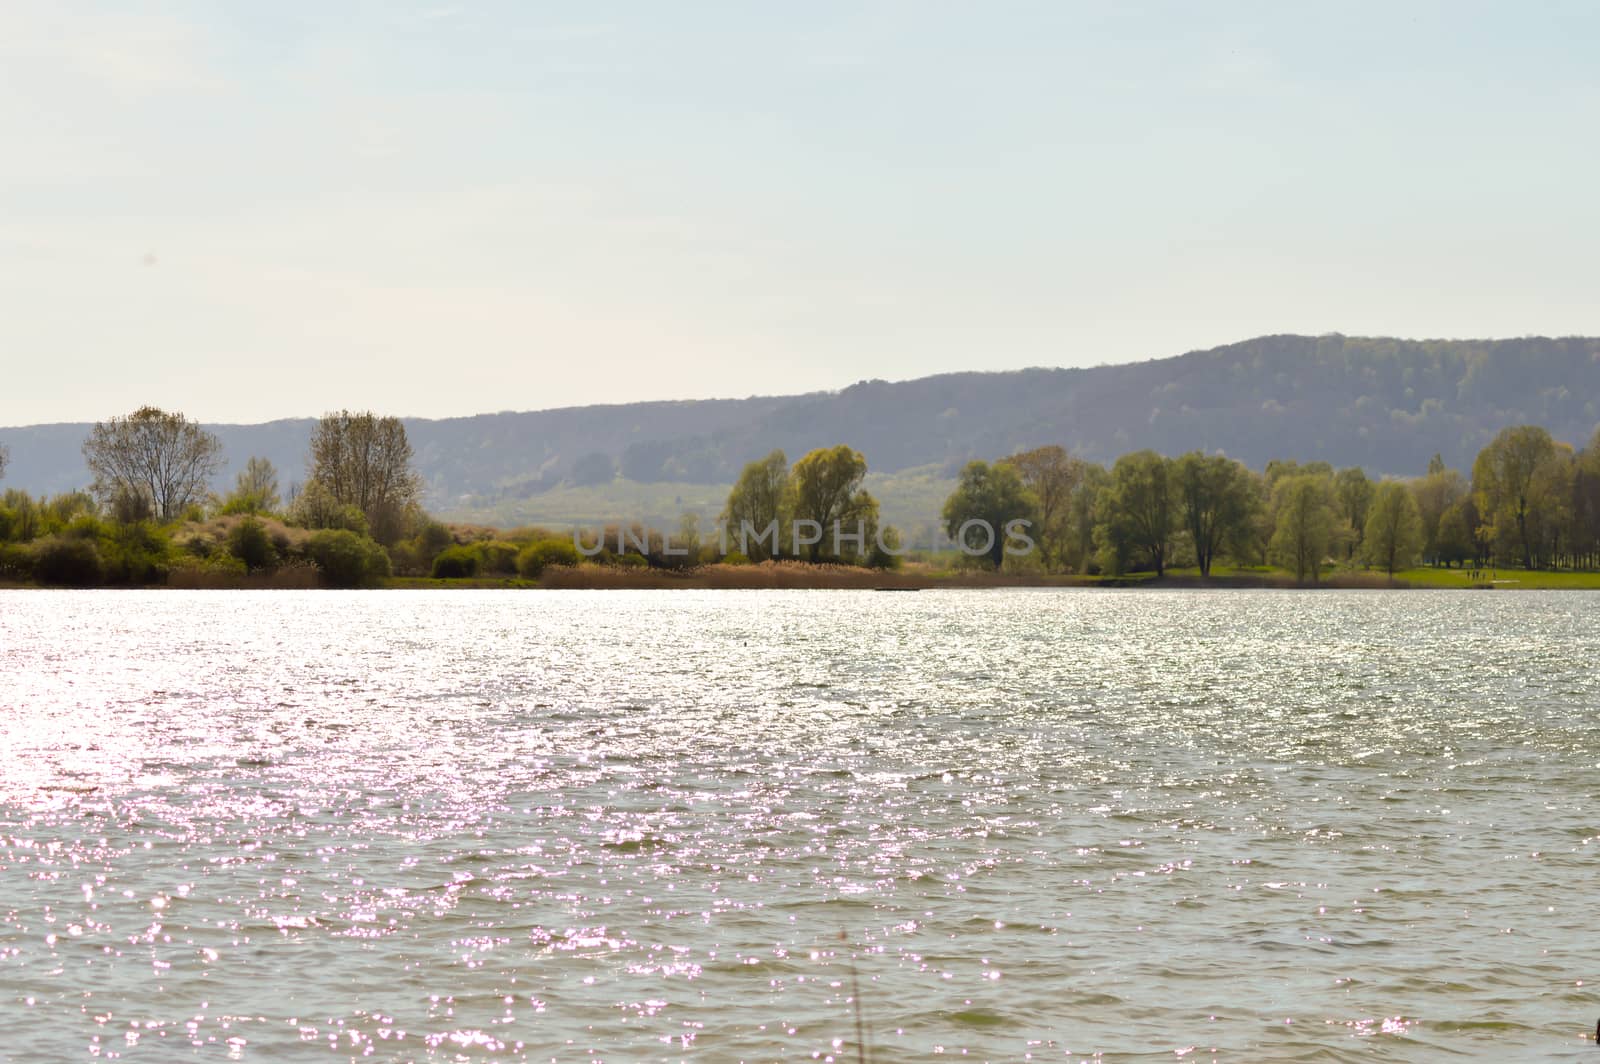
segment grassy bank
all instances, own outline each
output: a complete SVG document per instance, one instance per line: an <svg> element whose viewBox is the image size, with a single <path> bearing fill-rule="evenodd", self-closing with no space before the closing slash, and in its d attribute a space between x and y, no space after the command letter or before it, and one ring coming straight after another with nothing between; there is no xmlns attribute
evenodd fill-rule
<svg viewBox="0 0 1600 1064"><path fill-rule="evenodd" d="M1414 588L1479 588L1501 590L1600 590L1600 572L1542 571L1515 569L1496 569L1478 570L1475 575L1470 570L1456 569L1415 568L1397 574L1397 579Z"/></svg>

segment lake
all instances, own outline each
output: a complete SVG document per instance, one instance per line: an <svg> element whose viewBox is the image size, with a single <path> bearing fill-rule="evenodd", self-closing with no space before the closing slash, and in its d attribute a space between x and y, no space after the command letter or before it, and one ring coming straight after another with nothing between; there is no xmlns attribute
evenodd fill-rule
<svg viewBox="0 0 1600 1064"><path fill-rule="evenodd" d="M0 1056L21 1060L858 1060L858 1021L873 1059L1436 1060L1446 1055L1592 1060L1600 974L1592 895L1600 822L1600 599L1577 593L1013 590L916 592L0 592Z"/></svg>

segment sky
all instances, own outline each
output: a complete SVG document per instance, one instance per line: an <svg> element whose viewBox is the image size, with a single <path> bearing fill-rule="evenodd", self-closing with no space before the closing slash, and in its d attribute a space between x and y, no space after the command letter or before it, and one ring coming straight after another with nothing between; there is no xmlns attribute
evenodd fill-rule
<svg viewBox="0 0 1600 1064"><path fill-rule="evenodd" d="M425 418L639 400L802 392L958 370L1091 365L1163 357L1271 333L1476 337L1600 334L1596 240L1600 219L1600 6L1578 3L894 3L550 5L523 1L113 3L6 0L0 18L0 426L101 419L149 403L207 422L250 422L350 407Z"/></svg>

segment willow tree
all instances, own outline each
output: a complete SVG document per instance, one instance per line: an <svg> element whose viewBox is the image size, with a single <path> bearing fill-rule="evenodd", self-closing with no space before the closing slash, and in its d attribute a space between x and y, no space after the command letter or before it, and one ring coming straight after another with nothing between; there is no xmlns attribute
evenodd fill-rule
<svg viewBox="0 0 1600 1064"><path fill-rule="evenodd" d="M1375 497L1375 486L1359 466L1340 470L1334 478L1334 491L1337 508L1348 530L1348 537L1346 557L1352 559L1361 548L1369 512Z"/></svg>
<svg viewBox="0 0 1600 1064"><path fill-rule="evenodd" d="M1313 584L1317 581L1321 564L1327 553L1333 536L1334 514L1330 477L1318 474L1286 476L1278 481L1275 493L1276 524L1269 548L1272 556L1281 564L1295 571L1297 582L1305 583L1308 573Z"/></svg>
<svg viewBox="0 0 1600 1064"><path fill-rule="evenodd" d="M781 449L772 452L763 459L746 464L730 493L721 517L730 545L736 544L738 551L755 560L765 560L780 552L783 517L782 511L789 488L790 480L786 455Z"/></svg>
<svg viewBox="0 0 1600 1064"><path fill-rule="evenodd" d="M1536 475L1541 465L1555 458L1556 447L1548 431L1538 426L1518 426L1505 429L1478 455L1473 467L1473 489L1479 512L1495 528L1499 538L1513 538L1524 568L1533 568L1533 539L1529 529L1530 507L1536 488Z"/></svg>
<svg viewBox="0 0 1600 1064"><path fill-rule="evenodd" d="M1579 564L1592 568L1600 558L1600 430L1597 430L1588 447L1578 455L1573 481L1572 511L1574 534L1573 548Z"/></svg>
<svg viewBox="0 0 1600 1064"><path fill-rule="evenodd" d="M1367 562L1385 569L1391 580L1396 570L1408 566L1422 550L1425 540L1422 515L1415 497L1405 485L1394 481L1385 481L1375 489L1363 530L1362 551Z"/></svg>
<svg viewBox="0 0 1600 1064"><path fill-rule="evenodd" d="M1190 534L1201 576L1209 577L1214 560L1223 545L1243 537L1258 506L1258 492L1253 474L1239 462L1221 455L1208 456L1198 451L1184 455L1175 462L1173 469L1182 524Z"/></svg>
<svg viewBox="0 0 1600 1064"><path fill-rule="evenodd" d="M1086 464L1058 445L1048 445L1017 453L1005 458L1002 464L1015 469L1035 503L1033 535L1039 545L1043 562L1047 568L1058 568L1064 563L1069 533L1068 525L1073 494L1085 476Z"/></svg>
<svg viewBox="0 0 1600 1064"><path fill-rule="evenodd" d="M866 553L876 532L878 505L875 499L860 487L867 471L866 458L847 445L842 444L835 447L813 450L796 462L791 472L789 503L795 549L808 546L808 560L815 562L822 559L824 542L831 542L834 555L842 554L842 541L862 536L859 553ZM799 526L803 523L814 525L815 539L801 540Z"/></svg>
<svg viewBox="0 0 1600 1064"><path fill-rule="evenodd" d="M1096 504L1097 527L1096 538L1101 548L1103 569L1119 575L1136 553L1153 565L1158 577L1163 575L1171 554L1172 541L1179 528L1179 507L1173 483L1172 462L1154 451L1147 450L1121 456L1111 470L1109 481L1099 494Z"/></svg>
<svg viewBox="0 0 1600 1064"><path fill-rule="evenodd" d="M1412 493L1417 502L1422 525L1424 556L1437 565L1442 553L1440 547L1440 524L1444 513L1468 495L1469 489L1464 477L1456 470L1445 467L1442 461L1436 455L1434 461L1430 462L1428 475L1410 484Z"/></svg>
<svg viewBox="0 0 1600 1064"><path fill-rule="evenodd" d="M947 534L967 553L986 557L997 572L1003 565L1009 526L1016 521L1034 522L1038 503L1015 467L1005 462L992 465L978 460L967 464L961 472L957 488L945 501L942 512Z"/></svg>
<svg viewBox="0 0 1600 1064"><path fill-rule="evenodd" d="M222 465L222 447L217 438L179 413L170 413L145 405L126 417L116 417L96 424L82 447L86 463L94 478L93 491L100 502L125 515L151 514L163 521L171 521L206 497L210 481Z"/></svg>
<svg viewBox="0 0 1600 1064"><path fill-rule="evenodd" d="M421 492L421 478L411 469L414 453L400 419L393 417L380 417L370 412L341 411L323 416L312 435L309 468L310 478L327 490L337 504L354 507L364 513L373 536L381 542L390 543L399 537L401 522L406 510L416 504Z"/></svg>

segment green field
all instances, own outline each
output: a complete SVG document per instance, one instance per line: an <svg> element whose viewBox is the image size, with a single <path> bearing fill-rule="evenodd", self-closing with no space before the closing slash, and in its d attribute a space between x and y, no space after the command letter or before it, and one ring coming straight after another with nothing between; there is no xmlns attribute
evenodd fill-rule
<svg viewBox="0 0 1600 1064"><path fill-rule="evenodd" d="M1449 588L1492 587L1498 590L1600 590L1600 572L1534 571L1515 569L1494 569L1480 571L1476 579L1469 578L1469 571L1460 569L1416 568L1397 573L1397 579L1413 587L1422 588Z"/></svg>

